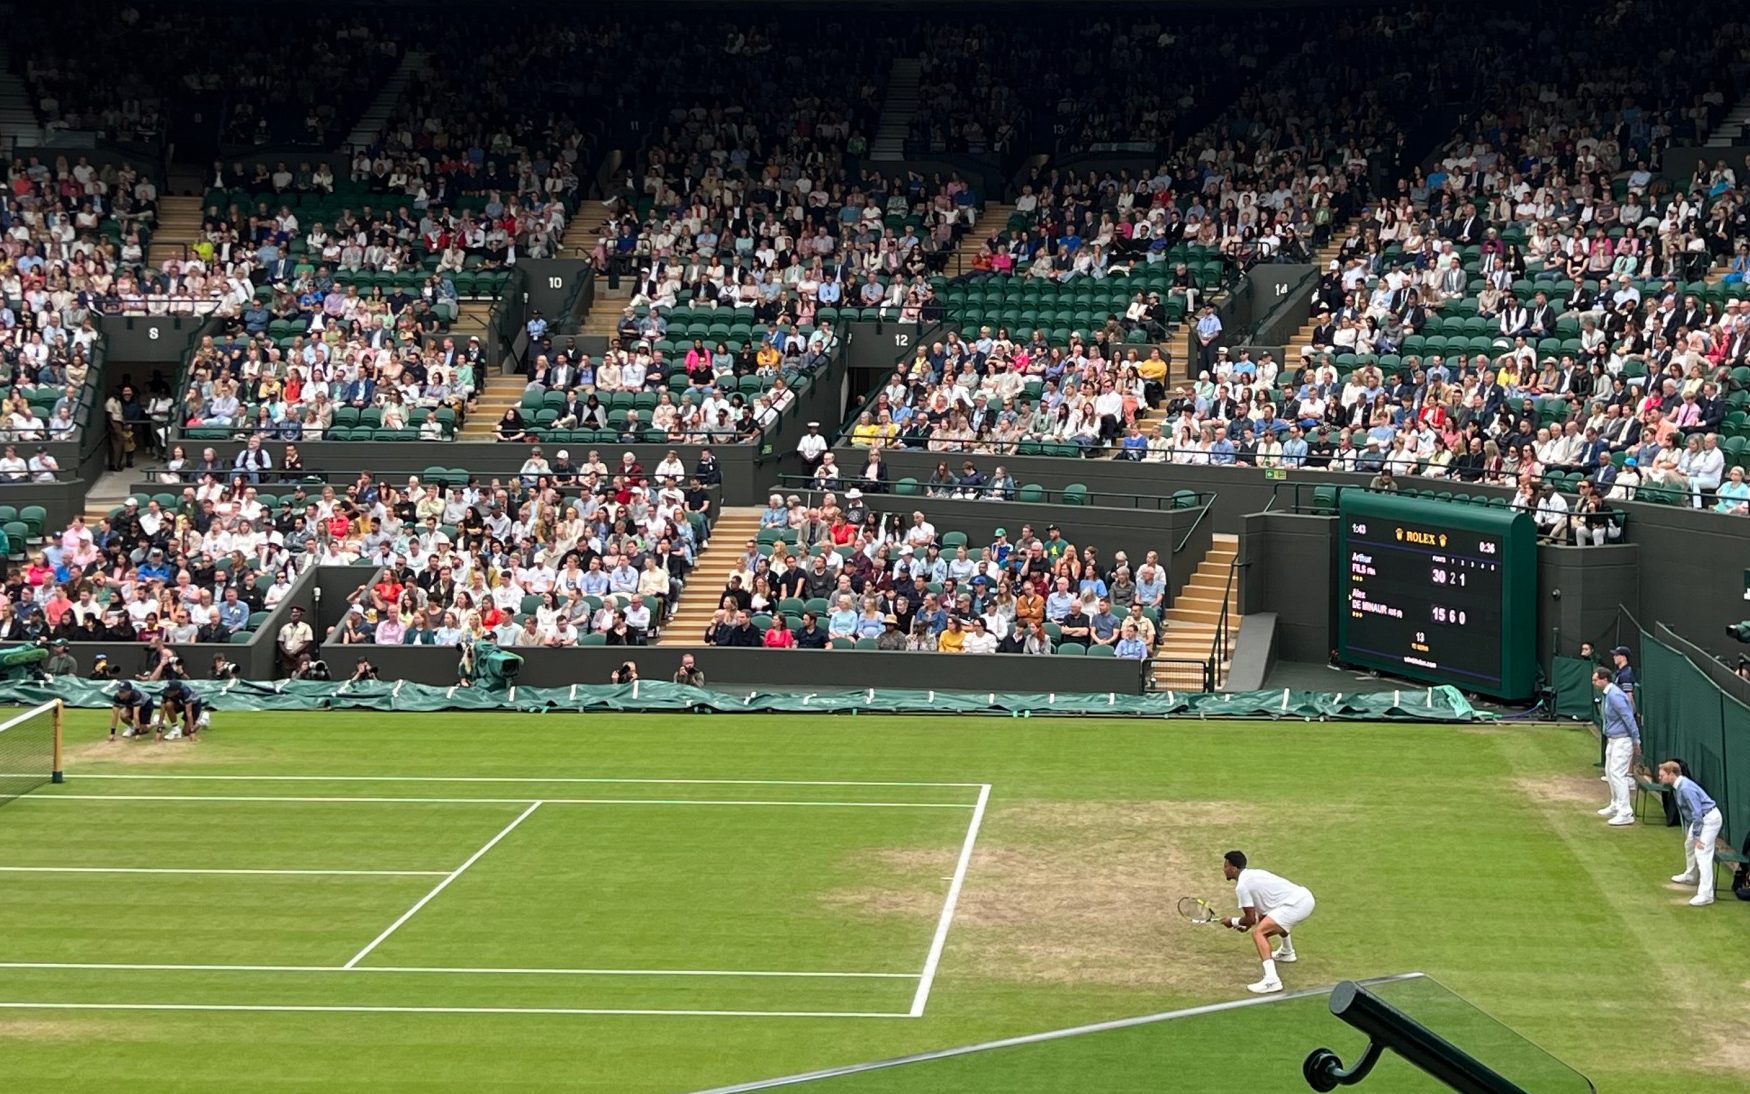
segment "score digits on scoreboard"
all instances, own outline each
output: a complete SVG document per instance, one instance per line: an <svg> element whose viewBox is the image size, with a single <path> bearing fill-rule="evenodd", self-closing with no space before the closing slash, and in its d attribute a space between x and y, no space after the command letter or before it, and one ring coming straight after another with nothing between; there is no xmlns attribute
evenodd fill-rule
<svg viewBox="0 0 1750 1094"><path fill-rule="evenodd" d="M1535 589L1535 530L1528 514L1461 503L1346 490L1340 500L1337 623L1339 657L1346 662L1504 698L1523 698L1531 692L1535 672L1534 638L1530 625Z"/></svg>

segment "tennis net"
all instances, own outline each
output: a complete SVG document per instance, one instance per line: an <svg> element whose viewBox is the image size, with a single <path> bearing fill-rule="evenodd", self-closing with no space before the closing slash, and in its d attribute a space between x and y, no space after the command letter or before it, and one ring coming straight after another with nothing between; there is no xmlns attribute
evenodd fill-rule
<svg viewBox="0 0 1750 1094"><path fill-rule="evenodd" d="M0 723L0 805L45 783L62 781L61 760L62 702L53 700L14 716Z"/></svg>

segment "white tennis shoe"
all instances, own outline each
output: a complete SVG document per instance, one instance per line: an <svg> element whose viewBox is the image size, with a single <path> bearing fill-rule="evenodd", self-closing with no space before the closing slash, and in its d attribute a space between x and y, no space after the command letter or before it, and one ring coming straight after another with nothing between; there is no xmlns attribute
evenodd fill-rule
<svg viewBox="0 0 1750 1094"><path fill-rule="evenodd" d="M1596 811L1596 815L1603 817L1609 817L1614 815L1617 811L1615 804L1610 804Z"/></svg>
<svg viewBox="0 0 1750 1094"><path fill-rule="evenodd" d="M1699 880L1695 874L1683 873L1682 874L1672 875L1670 880L1675 883L1685 885L1697 885Z"/></svg>
<svg viewBox="0 0 1750 1094"><path fill-rule="evenodd" d="M1297 961L1297 954L1291 949L1279 947L1272 951L1271 956L1273 960L1283 963L1293 963Z"/></svg>
<svg viewBox="0 0 1750 1094"><path fill-rule="evenodd" d="M1284 989L1280 980L1267 978L1247 985L1247 990L1255 994L1268 994L1280 992Z"/></svg>

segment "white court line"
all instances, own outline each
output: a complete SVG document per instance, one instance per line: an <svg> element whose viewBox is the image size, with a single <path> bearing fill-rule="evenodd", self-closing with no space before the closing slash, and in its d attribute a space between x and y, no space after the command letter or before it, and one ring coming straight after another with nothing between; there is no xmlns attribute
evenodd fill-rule
<svg viewBox="0 0 1750 1094"><path fill-rule="evenodd" d="M81 794L49 793L23 795L8 802L72 801L267 802L333 804L355 803L366 804L528 804L529 798L440 797L185 795L125 794ZM973 805L966 803L917 803L811 800L663 799L623 798L544 798L547 805L594 805L719 806L897 809L973 809Z"/></svg>
<svg viewBox="0 0 1750 1094"><path fill-rule="evenodd" d="M346 963L345 968L352 968L454 881L486 853L514 830L543 804L536 800L453 871L443 878L438 884Z"/></svg>
<svg viewBox="0 0 1750 1094"><path fill-rule="evenodd" d="M438 870L418 871L348 869L239 869L42 866L0 866L0 873L137 874L202 875L231 876L372 876L395 877L443 877L447 872Z"/></svg>
<svg viewBox="0 0 1750 1094"><path fill-rule="evenodd" d="M479 776L427 776L405 775L370 776L352 775L216 774L127 774L78 772L78 779L178 781L378 782L515 784L519 783L564 784L806 786L825 787L978 788L981 783L945 782L741 779L654 778Z"/></svg>
<svg viewBox="0 0 1750 1094"><path fill-rule="evenodd" d="M851 979L917 979L919 974L907 973L739 970L599 969L487 967L250 965L240 964L100 963L34 962L0 962L0 969L95 971L241 972L339 973L364 973L627 977Z"/></svg>
<svg viewBox="0 0 1750 1094"><path fill-rule="evenodd" d="M944 949L961 890L965 879L991 790L990 784L983 784L978 795L939 920L909 1013L910 1017L922 1017Z"/></svg>
<svg viewBox="0 0 1750 1094"><path fill-rule="evenodd" d="M0 1009L33 1010L158 1011L187 1012L254 1012L477 1015L608 1016L833 1019L904 1019L911 1016L903 1012L865 1012L572 1008L432 1006L314 1005L162 1003L120 1003L0 1002Z"/></svg>
<svg viewBox="0 0 1750 1094"><path fill-rule="evenodd" d="M695 1094L740 1094L918 1063L1186 1018L1329 995L1333 987L1323 987L1256 997L1046 1031L964 1046L756 1081L712 1088ZM1413 972L1357 981L1365 987L1426 978L1424 973Z"/></svg>

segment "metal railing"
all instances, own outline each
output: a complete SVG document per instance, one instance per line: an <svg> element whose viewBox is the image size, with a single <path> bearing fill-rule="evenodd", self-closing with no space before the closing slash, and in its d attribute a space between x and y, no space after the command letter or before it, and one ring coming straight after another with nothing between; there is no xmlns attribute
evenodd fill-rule
<svg viewBox="0 0 1750 1094"><path fill-rule="evenodd" d="M1216 492L1195 492L1201 501L1201 511L1192 525L1174 548L1172 553L1176 555L1184 550L1199 527L1208 516L1218 496ZM1190 508L1190 506L1175 506L1175 508ZM1182 491L1179 493L1194 493L1190 491Z"/></svg>
<svg viewBox="0 0 1750 1094"><path fill-rule="evenodd" d="M1219 495L1213 491L1180 490L1170 495L1133 494L1105 491L1096 496L1090 491L1072 484L1062 488L1050 488L1036 484L1019 484L1014 495L998 499L1023 504L1050 504L1077 507L1125 508L1148 511L1201 510L1192 532L1205 517ZM830 489L839 493L854 486L868 494L889 494L899 497L914 497L938 500L990 500L991 488L986 486L968 488L957 484L935 483L910 477L873 484L859 478L860 468L840 465L840 484ZM809 496L828 492L811 475L788 474L777 476L777 487L781 492ZM1183 541L1176 551L1185 547Z"/></svg>
<svg viewBox="0 0 1750 1094"><path fill-rule="evenodd" d="M1223 592L1221 608L1213 639L1209 662L1209 673L1213 689L1220 687L1226 683L1226 666L1230 658L1232 645L1230 627L1230 606L1236 577L1240 563L1237 555L1229 565L1228 573Z"/></svg>

